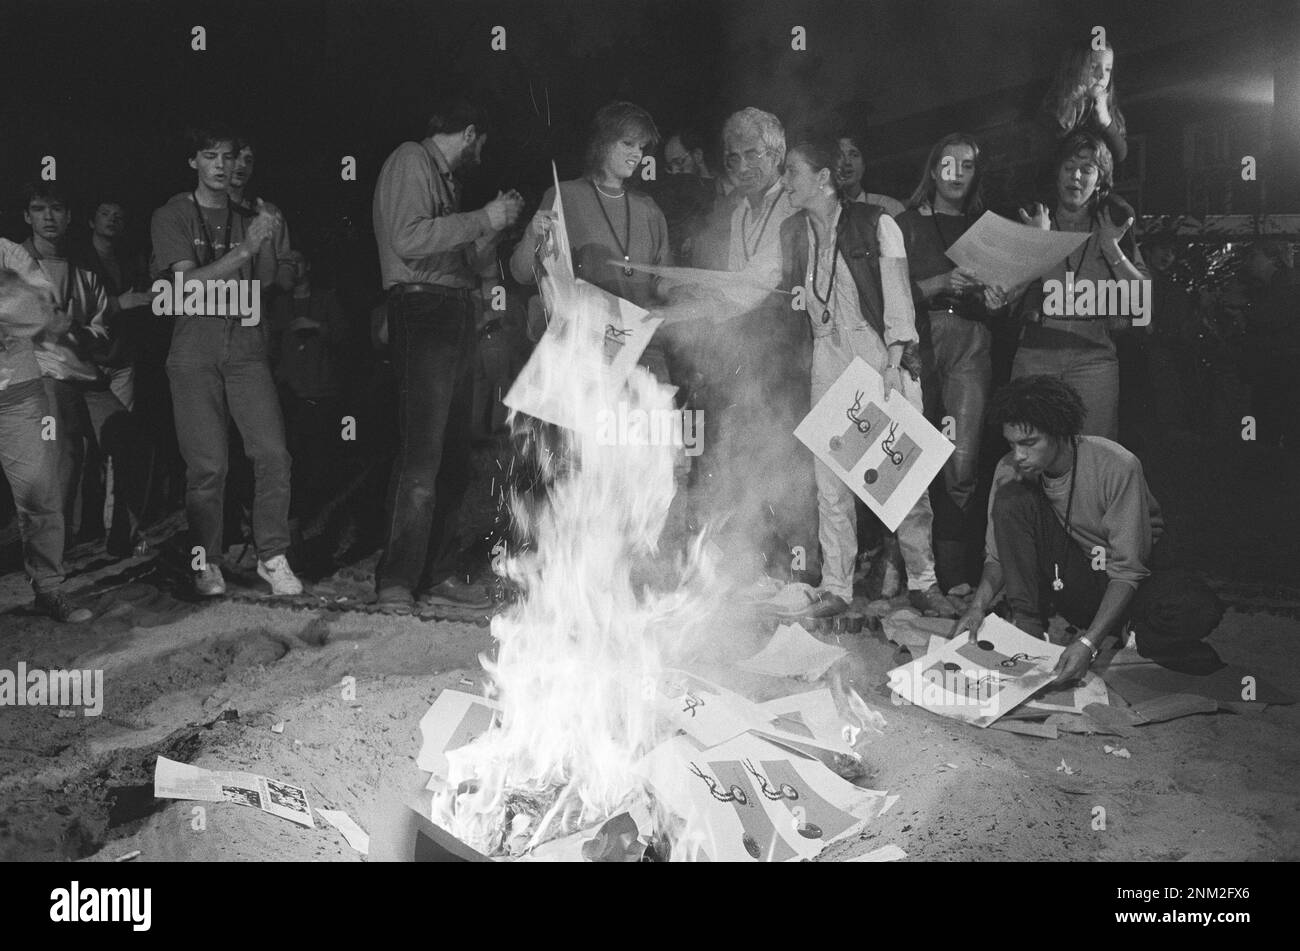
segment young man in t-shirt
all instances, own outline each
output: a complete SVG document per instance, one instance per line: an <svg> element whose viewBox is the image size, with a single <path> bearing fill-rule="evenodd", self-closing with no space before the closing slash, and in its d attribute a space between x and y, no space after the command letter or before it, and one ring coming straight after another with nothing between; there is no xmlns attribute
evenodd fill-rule
<svg viewBox="0 0 1300 951"><path fill-rule="evenodd" d="M33 339L48 333L59 333L67 315L54 309L48 281L29 254L21 247L0 237L0 464L13 493L22 539L25 569L35 594L35 609L61 622L84 622L92 617L90 610L75 607L63 591L64 524L57 479L58 449L55 441L41 438L47 419L52 413L36 359Z"/></svg>
<svg viewBox="0 0 1300 951"><path fill-rule="evenodd" d="M238 314L177 316L167 364L179 443L187 468L186 504L190 527L203 556L195 581L197 593L206 597L225 594L225 582L220 569L224 490L228 465L227 410L238 428L255 471L253 527L259 575L270 583L273 595L298 595L303 589L284 556L289 546L290 461L279 403L268 360L265 328ZM254 214L236 207L227 193L238 149L235 134L221 126L192 130L189 139L189 165L197 172L194 191L176 196L154 212L152 222L153 274L167 276L179 273L181 280L256 280L267 287L275 280L276 262L272 247L282 219L259 199Z"/></svg>
<svg viewBox="0 0 1300 951"><path fill-rule="evenodd" d="M990 497L985 567L973 601L952 632L976 634L993 603L1004 590L1015 625L1028 634L1044 637L1047 619L1055 611L1082 631L1065 649L1058 664L1056 684L1082 678L1105 639L1131 625L1139 653L1168 667L1204 674L1223 666L1213 648L1201 642L1217 625L1223 610L1213 593L1183 571L1152 566L1153 548L1165 525L1137 458L1117 443L1103 437L1081 435L1086 409L1077 391L1055 376L1020 377L996 393L989 406L988 423L999 426L1012 449L998 464Z"/></svg>

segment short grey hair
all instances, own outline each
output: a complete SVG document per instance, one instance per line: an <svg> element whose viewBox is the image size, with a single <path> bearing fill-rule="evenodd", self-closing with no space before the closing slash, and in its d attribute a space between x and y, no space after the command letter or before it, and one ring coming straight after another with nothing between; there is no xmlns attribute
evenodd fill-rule
<svg viewBox="0 0 1300 951"><path fill-rule="evenodd" d="M785 162L786 146L784 128L780 120L775 115L753 107L747 107L729 116L723 125L722 138L725 150L726 143L737 137L756 135L767 150L776 156L778 164Z"/></svg>

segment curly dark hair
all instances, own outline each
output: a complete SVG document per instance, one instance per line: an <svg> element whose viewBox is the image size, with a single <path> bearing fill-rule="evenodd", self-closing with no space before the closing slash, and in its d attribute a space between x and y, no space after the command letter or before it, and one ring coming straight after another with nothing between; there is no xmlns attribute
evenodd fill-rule
<svg viewBox="0 0 1300 951"><path fill-rule="evenodd" d="M1056 377L1045 375L1035 375L1016 379L1002 387L991 398L987 412L987 424L1000 428L1005 425L1036 429L1049 436L1061 439L1080 435L1087 411L1079 394L1071 385Z"/></svg>

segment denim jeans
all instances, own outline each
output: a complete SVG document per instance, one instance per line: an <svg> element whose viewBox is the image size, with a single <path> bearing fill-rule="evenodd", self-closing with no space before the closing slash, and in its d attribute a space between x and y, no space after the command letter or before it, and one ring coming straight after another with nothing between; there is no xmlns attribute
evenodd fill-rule
<svg viewBox="0 0 1300 951"><path fill-rule="evenodd" d="M42 440L45 417L54 415L45 389L39 387L27 397L0 407L0 461L13 494L22 538L25 569L33 588L38 592L52 591L63 583L64 523L57 477L58 453L57 440Z"/></svg>
<svg viewBox="0 0 1300 951"><path fill-rule="evenodd" d="M964 538L964 519L976 487L986 403L992 387L991 332L984 323L965 319L945 312L931 312L929 316L933 349L935 384L929 415L932 423L942 429L944 416L952 416L954 451L943 467L942 477L946 500L936 499L934 507L934 531L936 539L959 541Z"/></svg>
<svg viewBox="0 0 1300 951"><path fill-rule="evenodd" d="M388 520L384 553L376 569L376 590L399 587L415 595L420 588L435 585L453 574L455 560L454 521L470 479L474 333L472 311L468 300L429 293L394 291L389 299L388 322L393 365L398 387L399 446L387 495Z"/></svg>
<svg viewBox="0 0 1300 951"><path fill-rule="evenodd" d="M1026 329L1013 363L1012 379L1041 374L1054 376L1067 382L1079 392L1086 410L1082 434L1099 436L1115 441L1119 440L1119 364L1114 346L1085 340L1074 334L1054 328L1030 324Z"/></svg>
<svg viewBox="0 0 1300 951"><path fill-rule="evenodd" d="M179 317L176 322L167 364L179 447L187 469L186 507L191 534L210 564L220 562L224 507L224 492L228 466L228 419L234 420L254 469L253 533L258 556L263 561L285 552L289 546L288 512L290 503L291 465L277 391L268 362L264 325L243 327L239 320L210 317Z"/></svg>
<svg viewBox="0 0 1300 951"><path fill-rule="evenodd" d="M72 542L76 498L85 481L86 441L91 441L99 451L90 456L95 465L103 457L112 460L117 508L128 513L128 529L135 529L141 521L148 460L134 419L108 385L96 385L78 381L58 380L46 377L43 382L51 408L57 419L58 475L67 544ZM91 480L92 492L83 492L82 532L103 526L103 496L97 480Z"/></svg>

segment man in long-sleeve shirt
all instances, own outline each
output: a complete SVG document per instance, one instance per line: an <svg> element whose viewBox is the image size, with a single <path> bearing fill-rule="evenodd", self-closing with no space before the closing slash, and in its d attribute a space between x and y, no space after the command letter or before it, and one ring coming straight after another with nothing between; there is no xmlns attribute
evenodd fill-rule
<svg viewBox="0 0 1300 951"><path fill-rule="evenodd" d="M430 120L423 141L402 143L385 161L374 194L373 219L384 286L388 291L388 332L398 384L400 446L388 492L385 552L375 573L379 607L395 613L411 613L414 595L423 587L425 603L488 608L490 600L457 584L453 574L453 519L469 481L474 321L471 293L495 265L494 243L519 215L523 201L517 194L501 195L477 211L461 212L459 190L453 172L477 164L487 135L483 113L467 101L455 100L444 104Z"/></svg>
<svg viewBox="0 0 1300 951"><path fill-rule="evenodd" d="M1018 379L997 393L989 406L989 423L1000 427L1012 450L999 462L990 496L985 568L973 604L954 630L976 632L998 594L1004 590L1017 628L1041 637L1053 610L1083 632L1061 654L1057 683L1082 677L1105 638L1131 624L1140 653L1166 666L1205 674L1222 665L1215 650L1201 641L1215 629L1223 610L1212 593L1184 571L1152 567L1152 550L1165 524L1136 457L1105 437L1080 436L1085 410L1077 391L1053 376L1032 376Z"/></svg>

